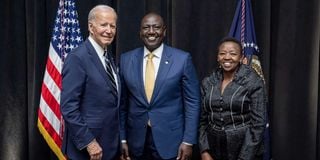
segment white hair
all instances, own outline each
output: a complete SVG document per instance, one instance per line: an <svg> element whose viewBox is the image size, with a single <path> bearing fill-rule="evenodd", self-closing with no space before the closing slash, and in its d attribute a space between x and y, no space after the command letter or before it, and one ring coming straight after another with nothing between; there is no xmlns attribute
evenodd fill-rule
<svg viewBox="0 0 320 160"><path fill-rule="evenodd" d="M117 19L117 14L113 8L107 5L98 5L96 6L90 10L89 14L88 15L88 20L89 22L95 19L95 18L97 11L101 11L102 10L106 11L110 11L114 13Z"/></svg>

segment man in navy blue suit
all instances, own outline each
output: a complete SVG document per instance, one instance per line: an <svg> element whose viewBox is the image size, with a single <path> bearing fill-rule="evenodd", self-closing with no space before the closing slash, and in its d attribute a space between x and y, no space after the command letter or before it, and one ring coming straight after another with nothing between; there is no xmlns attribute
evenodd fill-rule
<svg viewBox="0 0 320 160"><path fill-rule="evenodd" d="M90 34L87 40L69 54L66 59L63 67L62 74L61 110L65 123L65 133L63 139L62 151L66 154L69 159L82 160L114 160L120 157L119 113L120 95L120 82L116 67L113 62L112 56L108 47L113 40L116 32L116 26L117 14L111 7L104 5L98 5L91 10L88 17L88 27ZM110 63L109 67L107 70L107 63Z"/></svg>
<svg viewBox="0 0 320 160"><path fill-rule="evenodd" d="M166 32L166 27L161 16L155 13L149 13L143 17L141 22L140 37L144 44L144 47L138 48L121 55L120 66L120 75L122 79L123 96L121 102L121 109L120 113L121 121L121 137L123 149L123 158L138 160L148 160L179 159L183 160L190 159L192 155L192 147L197 141L197 131L199 122L200 104L200 92L198 79L196 73L190 54L181 50L167 46L163 42ZM149 72L151 67L152 72Z"/></svg>

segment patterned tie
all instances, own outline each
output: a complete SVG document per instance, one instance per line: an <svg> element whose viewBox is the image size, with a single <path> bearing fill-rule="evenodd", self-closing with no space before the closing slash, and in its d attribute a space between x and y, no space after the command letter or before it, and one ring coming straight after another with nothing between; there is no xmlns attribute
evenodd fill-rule
<svg viewBox="0 0 320 160"><path fill-rule="evenodd" d="M117 88L114 75L113 74L112 68L111 59L110 55L105 51L104 53L104 57L106 66L106 70L108 77L110 80L113 88L115 92L115 95L117 95Z"/></svg>
<svg viewBox="0 0 320 160"><path fill-rule="evenodd" d="M145 90L148 101L149 102L150 102L153 92L155 81L155 72L154 65L152 60L154 56L154 54L153 53L149 53L147 56L147 60L145 74Z"/></svg>

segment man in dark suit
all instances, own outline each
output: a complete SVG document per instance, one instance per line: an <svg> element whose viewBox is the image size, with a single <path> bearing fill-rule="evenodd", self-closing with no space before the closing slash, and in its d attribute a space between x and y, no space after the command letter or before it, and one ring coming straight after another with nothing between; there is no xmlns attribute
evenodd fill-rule
<svg viewBox="0 0 320 160"><path fill-rule="evenodd" d="M65 133L63 139L62 151L66 154L69 159L82 160L111 160L118 159L120 154L119 117L120 87L119 77L111 55L107 47L113 41L116 31L116 26L117 14L111 7L104 5L98 5L91 10L88 17L88 26L90 34L87 40L69 54L66 59L63 67L62 74L61 110L65 123Z"/></svg>
<svg viewBox="0 0 320 160"><path fill-rule="evenodd" d="M200 104L200 93L199 84L196 73L190 54L181 50L173 48L162 43L166 34L166 27L161 16L155 13L149 13L143 17L141 22L140 37L144 44L144 47L138 48L121 55L120 66L120 73L122 80L123 93L121 105L121 136L124 158L138 160L186 159L190 159L192 154L192 147L197 141L197 131L199 122Z"/></svg>

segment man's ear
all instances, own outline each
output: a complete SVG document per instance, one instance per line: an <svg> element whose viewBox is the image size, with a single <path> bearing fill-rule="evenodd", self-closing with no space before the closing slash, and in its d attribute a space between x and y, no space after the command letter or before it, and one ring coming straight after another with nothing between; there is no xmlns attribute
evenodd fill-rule
<svg viewBox="0 0 320 160"><path fill-rule="evenodd" d="M92 28L93 30L93 25L90 21L88 24L88 30L91 35L93 33Z"/></svg>

